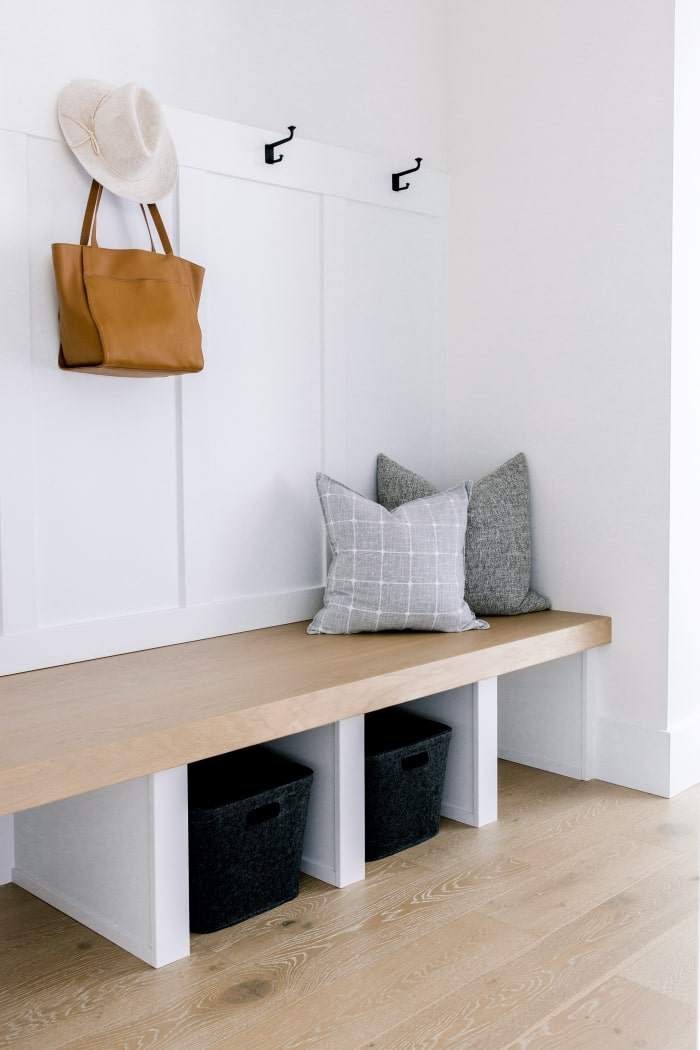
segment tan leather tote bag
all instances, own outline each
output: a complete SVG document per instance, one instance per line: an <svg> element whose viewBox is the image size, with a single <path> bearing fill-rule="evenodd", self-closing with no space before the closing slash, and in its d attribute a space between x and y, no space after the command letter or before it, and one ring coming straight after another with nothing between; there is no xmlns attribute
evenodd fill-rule
<svg viewBox="0 0 700 1050"><path fill-rule="evenodd" d="M108 249L97 246L96 219L102 192L102 185L93 180L89 195L79 244L52 244L52 256L59 306L60 345L58 362L61 369L113 376L156 377L198 372L203 369L202 337L197 315L205 268L174 255L157 204L147 204L165 254L156 251L145 209L141 206L151 242L151 250L133 249Z"/></svg>

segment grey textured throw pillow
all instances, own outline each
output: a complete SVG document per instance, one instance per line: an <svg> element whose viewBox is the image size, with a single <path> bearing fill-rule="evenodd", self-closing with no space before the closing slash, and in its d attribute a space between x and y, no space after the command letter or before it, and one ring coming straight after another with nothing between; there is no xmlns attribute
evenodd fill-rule
<svg viewBox="0 0 700 1050"><path fill-rule="evenodd" d="M512 615L540 611L550 608L551 602L530 589L531 559L531 543L529 513L529 481L525 456L520 453L486 476L474 483L469 504L465 546L465 599L477 615ZM440 491L430 482L380 453L377 462L377 486L379 503L388 509L393 509L408 501L424 498Z"/></svg>
<svg viewBox="0 0 700 1050"><path fill-rule="evenodd" d="M317 474L317 486L332 553L323 606L307 629L310 634L342 634L396 630L458 632L489 626L476 618L464 599L464 542L469 496L467 485L463 484L390 511L323 474Z"/></svg>

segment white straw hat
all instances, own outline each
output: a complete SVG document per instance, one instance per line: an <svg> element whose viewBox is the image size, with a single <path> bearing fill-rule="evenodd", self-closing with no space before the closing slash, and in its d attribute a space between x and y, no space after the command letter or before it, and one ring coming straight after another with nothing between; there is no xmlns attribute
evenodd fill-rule
<svg viewBox="0 0 700 1050"><path fill-rule="evenodd" d="M119 86L88 79L75 79L60 92L58 103L58 119L65 139L79 161L92 177L113 193L139 203L154 203L171 192L177 177L177 156L160 106L149 91L132 83Z"/></svg>

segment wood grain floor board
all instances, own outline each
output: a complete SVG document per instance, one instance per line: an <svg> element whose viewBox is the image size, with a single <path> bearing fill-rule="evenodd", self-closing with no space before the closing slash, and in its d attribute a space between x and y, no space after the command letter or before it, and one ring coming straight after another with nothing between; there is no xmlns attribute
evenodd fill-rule
<svg viewBox="0 0 700 1050"><path fill-rule="evenodd" d="M394 1050L420 1050L424 1047L453 1047L467 1050L490 1050L506 1046L521 1032L529 1030L542 1016L548 1016L558 1005L587 992L605 978L617 972L640 948L671 928L678 927L689 914L697 913L697 865L682 860L642 880L554 933L541 938L506 967L494 969L418 1013L374 1042L376 1046Z"/></svg>
<svg viewBox="0 0 700 1050"><path fill-rule="evenodd" d="M697 856L700 836L700 801L694 791L688 791L672 800L659 800L661 805L653 808L652 812L630 826L626 832L639 840L691 856Z"/></svg>
<svg viewBox="0 0 700 1050"><path fill-rule="evenodd" d="M681 1006L674 1000L618 976L604 982L570 1006L558 1013L534 1032L511 1043L506 1050L588 1050L595 1046L597 1050L642 1050L695 1050L695 1011L690 1005Z"/></svg>
<svg viewBox="0 0 700 1050"><path fill-rule="evenodd" d="M653 990L694 1007L698 997L698 921L696 916L691 916L682 923L643 949L638 956L621 969L620 975Z"/></svg>
<svg viewBox="0 0 700 1050"><path fill-rule="evenodd" d="M3 956L0 956L0 966L4 960L4 953L25 946L28 938L43 939L47 934L67 928L72 920L11 883L0 887L0 943L3 948Z"/></svg>
<svg viewBox="0 0 700 1050"><path fill-rule="evenodd" d="M523 811L518 807L504 806L499 795L499 822L479 829L482 845L506 851L511 855L542 866L570 856L576 851L616 831L634 835L640 824L639 836L644 835L645 822L654 822L654 803L662 801L652 796L590 781L574 782L559 795ZM645 833L649 841L669 848L674 841L676 852L682 852L679 835L673 840L650 830Z"/></svg>
<svg viewBox="0 0 700 1050"><path fill-rule="evenodd" d="M650 874L676 862L678 854L619 835L612 835L571 855L564 861L548 864L534 871L528 881L504 893L482 907L483 911L523 929L543 935L557 929Z"/></svg>
<svg viewBox="0 0 700 1050"><path fill-rule="evenodd" d="M247 1046L263 1046L268 1039L271 1045L295 1050L299 1047L332 1048L336 1050L355 1050L360 1041L401 1022L406 1014L406 1004L410 1001L413 1012L429 1006L447 992L461 988L465 982L476 978L486 969L504 962L527 947L534 940L532 936L477 912L472 912L442 927L383 958L364 967L349 977L334 981L306 999L303 1022L287 1010L279 1011L244 1033Z"/></svg>
<svg viewBox="0 0 700 1050"><path fill-rule="evenodd" d="M164 1031L177 1038L177 1046L285 1047L308 1046L356 1046L359 1031L374 1031L378 1018L386 1014L390 1025L404 1017L406 995L413 1001L420 992L420 1003L431 1002L443 982L455 982L462 967L475 974L483 966L487 953L502 960L533 938L491 919L474 913L424 939L428 950L425 957L403 948L347 976L335 975L316 991L303 995L303 1011L296 1010L288 995L276 996L269 972L238 974L238 983L209 988L206 998L188 1002L188 1010L140 1019L142 1032L159 1026L162 1040ZM111 1045L124 1046L131 1026L126 1022L109 1030ZM91 1045L87 1041L71 1044L81 1048ZM158 1045L170 1046L167 1039Z"/></svg>
<svg viewBox="0 0 700 1050"><path fill-rule="evenodd" d="M650 1050L696 1050L689 1040L696 1012L698 885L698 854L692 849L700 787L672 801L503 763L498 778L502 824L474 830L445 820L436 839L367 866L367 881L339 890L303 875L298 899L216 935L192 936L192 956L156 971L14 886L0 888L0 1048L11 1050L225 1050L290 1050L297 1047L321 1047L325 1050L418 1050L422 1047L497 1050L519 1046L573 1047L642 1046L643 1031L659 1039L655 1016L675 1018L664 1030L669 1043L647 1043Z"/></svg>

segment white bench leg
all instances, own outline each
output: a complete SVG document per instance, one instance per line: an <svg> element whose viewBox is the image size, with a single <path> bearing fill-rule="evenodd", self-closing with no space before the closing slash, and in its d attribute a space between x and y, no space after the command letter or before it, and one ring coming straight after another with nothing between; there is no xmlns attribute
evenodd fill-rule
<svg viewBox="0 0 700 1050"><path fill-rule="evenodd" d="M13 881L156 968L190 954L188 873L187 770L184 766L41 806L15 815L15 862Z"/></svg>
<svg viewBox="0 0 700 1050"><path fill-rule="evenodd" d="M452 726L442 807L443 815L466 824L479 827L497 820L497 678L493 677L474 684L448 691L404 705L408 709Z"/></svg>
<svg viewBox="0 0 700 1050"><path fill-rule="evenodd" d="M314 771L301 866L303 871L327 883L340 887L362 880L365 876L364 849L364 717L359 715L333 724L286 737L271 743L273 749L286 756L309 766Z"/></svg>

